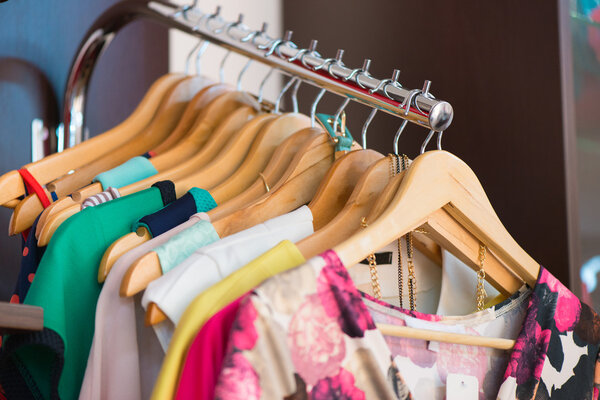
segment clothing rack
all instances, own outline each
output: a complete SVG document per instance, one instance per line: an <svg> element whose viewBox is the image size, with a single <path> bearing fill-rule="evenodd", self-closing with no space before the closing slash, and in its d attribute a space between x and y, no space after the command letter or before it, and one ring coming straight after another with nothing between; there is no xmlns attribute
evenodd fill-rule
<svg viewBox="0 0 600 400"><path fill-rule="evenodd" d="M436 99L429 91L430 82L426 80L422 89L409 89L401 86L398 80L400 72L396 69L391 78L377 79L368 72L369 60L360 68L353 69L345 66L342 61L343 51L338 51L336 58L325 58L316 52L314 40L310 48L299 48L291 40L291 32L287 32L283 39L270 38L264 31L253 31L243 24L241 18L236 22L226 22L219 15L220 8L213 14L203 14L194 6L181 7L165 1L144 0L137 2L122 2L110 8L96 20L81 44L71 68L66 89L64 107L65 147L73 146L82 140L85 121L84 115L87 89L91 75L99 57L120 29L132 21L141 18L146 18L187 33L277 69L283 73L300 79L320 88L396 116L430 130L430 134L445 131L453 120L453 108L448 102Z"/></svg>

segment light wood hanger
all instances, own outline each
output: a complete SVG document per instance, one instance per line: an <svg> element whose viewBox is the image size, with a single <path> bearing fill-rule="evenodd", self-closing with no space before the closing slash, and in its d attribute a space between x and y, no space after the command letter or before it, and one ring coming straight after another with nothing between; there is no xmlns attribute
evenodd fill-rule
<svg viewBox="0 0 600 400"><path fill-rule="evenodd" d="M314 231L318 231L336 216L344 206L360 178L370 166L378 160L385 157L381 154L373 150L366 149L350 152L337 160L328 171L322 181L314 197L308 205L312 212Z"/></svg>
<svg viewBox="0 0 600 400"><path fill-rule="evenodd" d="M234 212L232 215L212 224L218 232L227 232L231 234L238 230L245 229L245 224L238 225L233 228L229 227L231 219L240 218L241 214L250 216L254 220L248 223L249 227L278 215L289 212L313 198L323 177L327 174L333 162L332 147L329 156L318 161L303 171L298 172L303 161L297 158L284 175L288 177L279 187L279 191L269 196L265 196L260 200L242 210ZM147 325L154 325L165 320L166 316L155 303L151 302L148 307L145 319ZM312 150L316 153L323 150L322 146L330 143L319 143L319 139L323 139L324 133L309 141L318 144ZM150 268L140 272L146 274L145 278L156 278L150 275ZM355 143L347 156L361 148ZM308 164L315 161L315 154L308 155ZM294 191L300 195L300 199L293 199ZM124 280L121 289L122 296L124 292L126 282ZM279 208L270 214L269 209ZM309 154L300 151L299 154ZM160 262L157 267L160 271ZM226 230L232 229L232 233ZM306 149L311 147L307 144ZM325 141L330 140L325 137Z"/></svg>
<svg viewBox="0 0 600 400"><path fill-rule="evenodd" d="M219 237L225 237L265 221L276 216L289 212L310 201L314 195L321 180L334 160L333 155L334 151L333 140L324 133L308 140L292 160L279 182L266 194L252 204L225 217L212 223ZM131 296L144 289L153 280L162 275L156 252L149 252L130 267L123 279L120 292L122 296ZM354 149L359 148L357 144ZM306 128L312 130L316 128Z"/></svg>
<svg viewBox="0 0 600 400"><path fill-rule="evenodd" d="M59 213L57 213L47 219L46 223L43 227L38 239L38 246L41 247L47 246L52 236L58 227L71 216L77 214L81 209L80 204L75 204L68 207Z"/></svg>
<svg viewBox="0 0 600 400"><path fill-rule="evenodd" d="M237 159L244 154L233 154L233 152L242 153L244 147L249 148L248 142L251 141L266 124L275 117L274 115L264 114L252 119L242 127L239 134L230 141L230 145L207 166L202 170L207 176L198 178L195 182L203 182L208 185L212 185L211 180L219 179L223 174L227 174L229 169L237 167ZM128 234L115 241L106 251L100 264L98 275L99 282L103 282L110 271L115 261L124 253L151 239L151 236L146 227L140 227L137 231ZM181 189L185 184L178 183ZM240 112L241 109L235 112Z"/></svg>
<svg viewBox="0 0 600 400"><path fill-rule="evenodd" d="M49 184L48 188L64 195L71 193L91 182L96 175L119 165L133 157L141 155L157 146L174 130L188 103L207 83L206 78L198 76L190 76L178 83L166 97L152 121L142 133L124 144L119 148L70 174Z"/></svg>
<svg viewBox="0 0 600 400"><path fill-rule="evenodd" d="M400 187L389 205L377 219L370 219L369 226L359 231L333 249L344 265L351 266L363 259L366 255L427 222L436 211L443 209L485 245L511 269L503 268L518 276L531 287L535 286L539 270L539 264L528 255L515 241L506 230L495 213L482 187L473 171L461 160L445 151L430 151L416 158L401 180ZM455 343L459 336L425 330L417 331L408 328L396 331L398 336L404 336L412 332L423 340L434 340ZM496 344L483 338L479 338L490 347L498 348ZM475 340L471 335L459 335L465 340ZM486 265L486 276L491 266Z"/></svg>
<svg viewBox="0 0 600 400"><path fill-rule="evenodd" d="M100 172L107 170L149 150L158 143L173 130L185 108L187 103L205 82L204 78L196 77L189 77L180 81L172 88L159 108L152 122L141 134L136 136L118 148L86 165L80 168L72 174L63 177L47 185L49 189L62 196L72 192L88 183ZM19 233L31 227L35 218L44 210L37 196L28 196L27 200L22 201L14 210L9 227L9 236Z"/></svg>
<svg viewBox="0 0 600 400"><path fill-rule="evenodd" d="M154 82L134 111L125 121L109 130L73 147L66 149L62 152L47 156L40 160L23 166L43 185L66 174L71 170L82 166L94 160L101 154L106 154L139 133L151 120L166 94L175 84L182 80L185 76L181 74L168 74ZM18 171L14 170L3 174L0 178L0 204L5 205L9 203L14 204L14 200L25 194L25 188L21 177Z"/></svg>
<svg viewBox="0 0 600 400"><path fill-rule="evenodd" d="M136 247L152 239L151 235L147 228L141 226L136 232L132 232L116 240L105 252L101 260L98 272L98 282L102 284L105 280L116 261L124 254Z"/></svg>
<svg viewBox="0 0 600 400"><path fill-rule="evenodd" d="M298 247L305 256L311 258L333 247L352 235L360 227L362 217L366 216L376 200L389 183L391 178L390 159L386 157L375 161L361 177L342 209L337 208L338 212L332 215L332 218L327 220L327 224L317 223L313 234L297 243ZM423 235L415 236L414 244L417 249L438 265L442 266L441 249L431 239Z"/></svg>
<svg viewBox="0 0 600 400"><path fill-rule="evenodd" d="M36 227L35 236L38 240L41 233L43 227L47 221L48 217L69 207L79 203L75 202L70 196L66 196L59 199L53 203L43 211Z"/></svg>
<svg viewBox="0 0 600 400"><path fill-rule="evenodd" d="M433 213L425 224L420 227L428 234L414 232L414 243L416 248L426 255L433 250L432 244L436 246L435 252L439 252L440 266L441 264L441 250L438 250L437 242L443 247L451 252L464 263L475 271L479 270L479 251L480 241L464 227L457 222L446 210L440 209ZM524 282L517 276L490 250L486 259L486 280L492 284L502 295L509 296L521 288ZM373 205L369 208L363 209L361 215L353 214L356 221L363 216L368 215L367 220L372 221L378 218L392 204L405 175L407 171L403 171L392 179L377 195ZM346 229L345 237L334 230L329 231L330 235L340 235L334 243L327 243L331 249L352 235L352 231ZM360 229L355 221L354 232ZM336 227L340 230L345 229L346 225ZM321 239L327 241L329 237L323 237ZM340 218L350 216L341 214Z"/></svg>
<svg viewBox="0 0 600 400"><path fill-rule="evenodd" d="M219 127L215 133L215 137L221 139L232 135L241 128L248 119L254 116L256 112L253 108L246 106L237 110L226 119L223 124ZM47 244L58 227L69 217L76 213L80 210L80 204L69 207L57 213L52 217L49 218L42 228L38 244L43 245ZM130 194L126 187L119 190L122 196ZM153 183L161 179L154 174L152 182ZM181 193L176 190L178 197L185 193ZM82 195L77 195L78 199L82 201ZM74 193L72 197L76 197Z"/></svg>
<svg viewBox="0 0 600 400"><path fill-rule="evenodd" d="M210 193L217 204L224 202L248 188L268 161L277 146L286 138L297 132L310 126L310 119L302 114L292 113L278 116L266 115L265 122L249 149L243 153L244 157L242 164L236 163L234 172L217 185L211 186ZM184 187L195 182L202 182L207 181L208 177L202 177L202 171L188 178L182 183ZM228 155L218 160L234 160L239 157L233 155ZM216 162L214 167L222 169ZM213 174L208 168L207 173ZM239 145L241 153L243 147ZM222 166L223 171L227 166ZM236 148L232 145L232 149Z"/></svg>
<svg viewBox="0 0 600 400"><path fill-rule="evenodd" d="M250 187L231 199L209 211L208 215L213 220L218 220L230 214L239 209L251 204L270 190L269 183L277 182L281 179L291 160L299 151L301 147L311 139L321 134L321 131L316 129L303 129L285 140L281 145L276 148L272 156L268 157L268 163L263 171Z"/></svg>
<svg viewBox="0 0 600 400"><path fill-rule="evenodd" d="M201 123L206 115L203 111L210 104L218 99L223 95L231 90L228 86L220 84L215 85L211 85L200 90L188 104L181 118L174 131L161 143L153 150L157 155L151 158L150 162L158 172L163 172L176 165L180 160L176 157L179 144L181 142L194 131L194 127ZM76 191L72 195L74 201L80 203L90 196L97 194L105 190L100 182L96 182ZM200 149L189 145L184 147L190 151ZM205 138L197 141L197 145L201 146ZM211 133L207 131L202 132L206 137Z"/></svg>
<svg viewBox="0 0 600 400"><path fill-rule="evenodd" d="M43 328L43 309L40 307L21 304L16 304L4 302L0 302L0 335L21 333L29 331L41 331Z"/></svg>
<svg viewBox="0 0 600 400"><path fill-rule="evenodd" d="M177 185L177 181L182 179L194 173L212 161L222 150L226 145L228 141L241 127L247 120L247 114L260 109L259 104L248 94L241 92L231 92L223 95L211 103L203 112L203 118L195 127L192 132L173 149L165 154L170 153L169 157L174 157L180 161L177 165L153 176L124 187L119 190L122 195L130 194L151 186L154 182L167 179L173 181ZM240 114L235 112L240 108L245 108Z"/></svg>

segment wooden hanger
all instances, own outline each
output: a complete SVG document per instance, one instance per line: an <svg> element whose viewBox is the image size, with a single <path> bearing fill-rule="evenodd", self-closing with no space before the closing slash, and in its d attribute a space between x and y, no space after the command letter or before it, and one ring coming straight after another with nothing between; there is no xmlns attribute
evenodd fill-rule
<svg viewBox="0 0 600 400"><path fill-rule="evenodd" d="M136 232L132 232L116 240L105 252L101 260L98 272L98 282L102 284L105 280L116 261L124 254L138 246L152 239L152 236L146 227L139 227Z"/></svg>
<svg viewBox="0 0 600 400"><path fill-rule="evenodd" d="M23 167L31 173L41 185L45 184L68 173L71 169L80 167L94 160L101 154L105 154L124 143L131 138L139 133L151 120L166 94L175 84L182 80L185 76L181 74L168 74L154 82L134 111L125 121L111 129L73 147L66 149L62 152L49 155L38 161L28 164ZM14 170L4 174L0 178L0 204L4 205L10 202L14 204L13 200L25 195L25 188L21 177L18 171Z"/></svg>
<svg viewBox="0 0 600 400"><path fill-rule="evenodd" d="M97 173L107 170L151 149L172 131L184 110L187 103L205 82L204 78L196 77L189 77L182 80L172 88L159 108L152 122L141 134L136 136L120 147L80 168L72 174L63 177L47 185L49 189L54 191L61 196L68 194L90 182ZM9 236L19 233L30 227L35 219L43 210L41 203L36 196L28 196L28 199L15 208L9 227Z"/></svg>
<svg viewBox="0 0 600 400"><path fill-rule="evenodd" d="M172 156L177 154L176 148L179 142L183 141L203 119L207 115L202 113L211 103L216 101L223 95L231 90L228 86L220 84L215 85L211 85L200 90L188 104L181 118L174 131L161 143L152 151L158 154L149 160L158 172L163 172L176 165L180 160ZM72 194L74 201L80 203L90 196L100 193L104 190L101 183L96 182L76 191ZM199 150L196 148L187 146L188 150ZM202 132L206 135L211 132Z"/></svg>
<svg viewBox="0 0 600 400"><path fill-rule="evenodd" d="M296 158L286 173L290 179L284 182L273 195L266 196L251 206L236 212L230 216L212 224L218 232L227 232L231 219L240 217L241 212L253 219L248 225L252 226L275 216L289 212L303 204L307 203L317 190L320 182L328 174L333 161L332 147L328 158L322 159L300 173L298 169L304 160L299 160L303 157ZM148 307L145 319L147 325L153 325L163 321L167 318L157 305L151 302ZM322 150L323 141L312 150L318 151ZM244 229L244 224L236 226L233 230ZM311 161L315 161L314 154L308 156ZM299 200L293 197L294 192L299 194ZM123 294L125 282L124 280L120 290ZM354 144L352 150L360 149L358 145ZM144 273L150 272L150 268L139 272ZM320 142L313 138L313 144ZM323 133L317 137L323 139ZM153 278L147 274L145 278ZM356 152L352 151L345 157ZM160 262L157 266L160 270ZM341 172L334 173L335 176ZM236 232L227 233L231 234Z"/></svg>
<svg viewBox="0 0 600 400"><path fill-rule="evenodd" d="M239 130L248 119L254 116L256 112L253 108L247 106L241 108L230 115L224 123L216 132L222 132L222 135L215 133L215 136L230 136L235 132ZM80 210L80 205L77 205L69 207L55 214L53 217L49 218L42 228L38 244L47 244L56 230L66 219ZM122 196L128 195L127 186L119 190ZM154 174L152 183L162 179ZM186 192L177 191L177 183L176 188L178 198ZM78 195L79 200L82 200L82 196ZM73 197L76 197L74 192Z"/></svg>
<svg viewBox="0 0 600 400"><path fill-rule="evenodd" d="M299 151L301 147L311 139L316 137L322 133L317 129L303 129L285 140L281 145L276 148L272 156L268 157L268 162L261 175L257 173L259 176L250 187L231 199L209 211L211 220L217 220L222 218L241 208L251 204L270 190L269 182L272 184L277 182L281 179L291 160Z"/></svg>
<svg viewBox="0 0 600 400"><path fill-rule="evenodd" d="M385 157L381 154L373 150L366 149L350 152L337 160L328 171L321 183L314 197L308 205L312 213L314 230L318 231L336 216L344 206L360 178L369 167L378 160Z"/></svg>
<svg viewBox="0 0 600 400"><path fill-rule="evenodd" d="M506 230L495 213L482 187L473 171L461 160L445 151L430 151L416 158L401 180L400 187L389 205L378 218L370 220L368 227L362 229L333 249L345 266L352 266L358 262L375 249L380 248L427 222L436 211L443 209L485 245L510 268L505 270L518 276L531 287L535 286L539 272L539 264L528 255L515 241ZM425 330L416 333L420 339L456 342L454 335L436 333ZM405 336L412 328L396 332L401 336ZM486 276L490 271L490 266L486 265ZM487 343L491 348L496 346L492 343ZM464 335L465 340L473 336Z"/></svg>
<svg viewBox="0 0 600 400"><path fill-rule="evenodd" d="M46 224L48 217L69 207L79 203L75 202L70 196L66 196L59 199L53 203L43 211L36 227L35 236L38 240L42 230L42 227Z"/></svg>
<svg viewBox="0 0 600 400"><path fill-rule="evenodd" d="M425 224L420 227L428 234L413 232L415 247L431 259L436 260L429 253L436 255L439 259L439 265L441 265L441 251L438 244L451 252L464 263L475 271L479 270L479 250L480 242L474 235L470 233L444 210L440 209L433 213ZM486 259L486 280L505 296L509 296L521 288L524 282L505 267L507 266L490 250ZM360 215L355 211L354 219L362 218L361 216L368 215L367 220L374 220L379 217L392 202L405 175L405 170L392 179L381 192L377 192L372 207L361 210ZM334 247L354 233L347 230L344 237L340 235L336 243L331 244L328 248ZM349 223L349 215L341 214L340 218L345 217ZM339 234L334 230L329 230L331 235ZM354 232L359 229L355 222ZM337 228L343 230L345 225ZM328 237L322 238L322 240L328 240Z"/></svg>
<svg viewBox="0 0 600 400"><path fill-rule="evenodd" d="M217 203L227 200L229 196L245 189L249 186L251 178L255 177L262 169L270 157L274 152L276 147L282 142L285 137L310 126L310 119L302 114L291 113L279 116L271 115L262 116L266 124L261 131L250 149L243 164L237 169L235 173L218 187L215 191L209 191ZM136 263L139 263L141 268L153 271L160 271L160 264L155 252L150 252L139 259ZM106 266L102 272L103 276L108 273L109 267ZM195 176L196 182L202 182L201 178ZM145 266L147 262L154 266ZM231 157L224 157L228 159Z"/></svg>
<svg viewBox="0 0 600 400"><path fill-rule="evenodd" d="M119 189L122 195L130 194L151 186L154 182L167 179L176 182L184 178L206 165L219 154L226 145L228 141L235 133L240 131L241 127L248 119L249 114L255 114L260 107L258 103L248 94L241 92L231 92L223 95L211 103L203 112L203 119L193 128L193 132L185 138L174 148L164 154L165 158L172 157L179 162L174 166L149 178L137 182ZM243 111L236 113L242 107Z"/></svg>
<svg viewBox="0 0 600 400"><path fill-rule="evenodd" d="M310 119L302 114L291 113L277 116L267 114L264 118L265 122L249 149L243 153L244 157L242 164L236 163L233 174L215 186L211 185L210 193L217 204L225 202L250 186L269 159L278 145L286 138L297 132L310 126ZM217 176L210 170L216 168L226 171L226 165L220 166L221 161L238 159L233 155L226 155L213 162L214 167L210 166L205 171L201 171L186 179L182 184L185 187L190 184L208 181L208 177L202 177L203 172ZM243 147L239 146L241 152ZM233 145L229 147L234 149Z"/></svg>
<svg viewBox="0 0 600 400"><path fill-rule="evenodd" d="M333 162L334 147L332 139L324 133L308 140L292 160L280 181L265 195L258 199L255 203L212 223L219 237L225 237L265 221L276 216L289 212L310 201L314 195L319 183ZM120 292L122 296L131 296L144 289L154 279L161 276L162 272L155 252L149 252L130 267L123 279ZM306 128L312 130L316 128Z"/></svg>
<svg viewBox="0 0 600 400"><path fill-rule="evenodd" d="M38 246L40 247L47 246L52 236L58 227L71 216L77 214L81 209L81 204L74 204L48 218L41 231L38 240Z"/></svg>
<svg viewBox="0 0 600 400"><path fill-rule="evenodd" d="M199 176L195 182L203 182L208 185L212 185L211 181L218 180L224 174L228 174L228 169L235 168L239 165L238 158L243 156L244 148L248 149L249 143L269 121L275 117L274 115L264 114L254 118L245 124L241 129L239 134L230 141L232 143L207 166L200 171L206 176ZM98 275L99 282L103 282L110 271L114 263L121 255L135 247L151 239L151 236L146 227L140 227L137 231L128 234L115 241L106 251L100 264ZM180 192L182 191L181 187L186 185L178 182ZM240 114L241 109L235 112ZM191 185L188 190L195 186Z"/></svg>
<svg viewBox="0 0 600 400"><path fill-rule="evenodd" d="M71 193L91 182L96 175L119 165L133 157L141 155L159 145L175 128L189 102L207 83L205 78L197 76L191 76L184 79L175 86L166 97L152 121L142 133L124 144L119 148L70 174L49 184L48 188L64 195Z"/></svg>
<svg viewBox="0 0 600 400"><path fill-rule="evenodd" d="M327 224L317 222L313 234L296 244L304 256L312 255L308 259L321 253L335 246L350 236L361 227L361 219L368 214L370 209L376 202L392 178L390 161L389 156L378 160L371 165L359 179L347 201L342 207L337 208L338 212L334 214L327 220ZM414 245L420 251L438 265L442 265L441 248L425 235L415 235Z"/></svg>
<svg viewBox="0 0 600 400"><path fill-rule="evenodd" d="M16 304L4 302L0 302L0 335L9 334L21 333L29 331L41 331L43 328L43 309L40 307L21 304Z"/></svg>

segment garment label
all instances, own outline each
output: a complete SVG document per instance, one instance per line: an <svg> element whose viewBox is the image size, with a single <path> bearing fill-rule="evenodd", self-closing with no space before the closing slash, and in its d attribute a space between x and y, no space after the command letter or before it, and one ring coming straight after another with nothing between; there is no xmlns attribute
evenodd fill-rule
<svg viewBox="0 0 600 400"><path fill-rule="evenodd" d="M476 377L467 375L451 373L447 375L446 382L446 400L478 400L479 396L479 383Z"/></svg>

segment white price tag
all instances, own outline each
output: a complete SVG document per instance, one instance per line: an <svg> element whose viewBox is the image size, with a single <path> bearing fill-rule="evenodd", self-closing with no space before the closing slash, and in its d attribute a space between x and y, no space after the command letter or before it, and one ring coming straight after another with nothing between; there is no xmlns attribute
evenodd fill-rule
<svg viewBox="0 0 600 400"><path fill-rule="evenodd" d="M476 377L467 375L451 373L447 375L446 384L446 400L478 400L479 396L479 384Z"/></svg>

